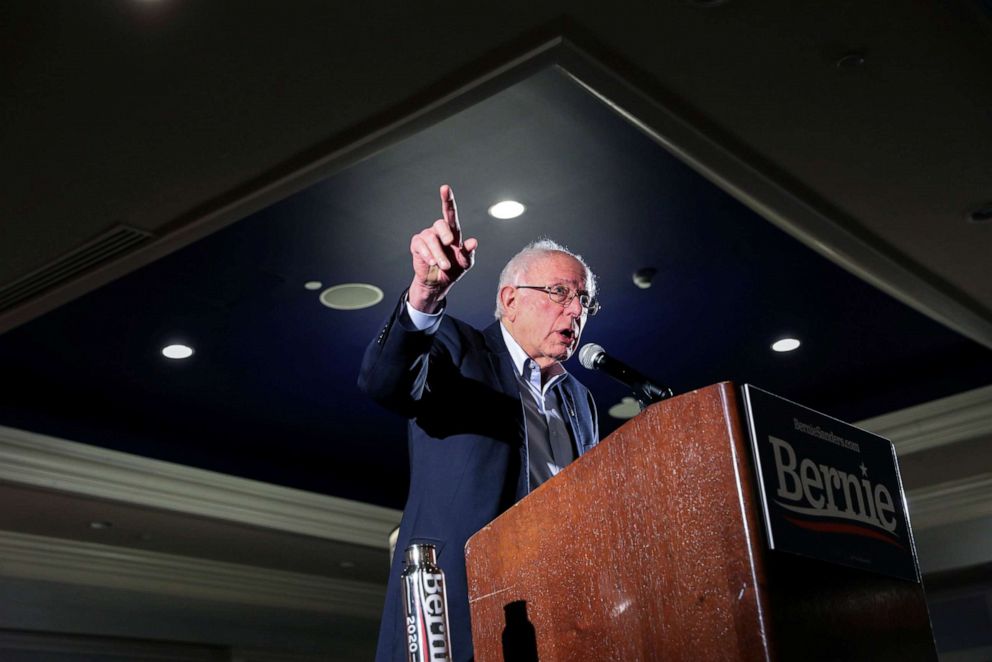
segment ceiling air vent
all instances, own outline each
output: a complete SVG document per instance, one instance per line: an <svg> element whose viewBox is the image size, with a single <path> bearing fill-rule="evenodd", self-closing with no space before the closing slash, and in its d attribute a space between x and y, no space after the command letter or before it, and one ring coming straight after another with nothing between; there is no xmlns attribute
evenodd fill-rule
<svg viewBox="0 0 992 662"><path fill-rule="evenodd" d="M0 288L0 312L5 311L47 290L71 280L85 272L113 258L121 255L152 237L151 233L126 226L119 225L56 260L17 280Z"/></svg>

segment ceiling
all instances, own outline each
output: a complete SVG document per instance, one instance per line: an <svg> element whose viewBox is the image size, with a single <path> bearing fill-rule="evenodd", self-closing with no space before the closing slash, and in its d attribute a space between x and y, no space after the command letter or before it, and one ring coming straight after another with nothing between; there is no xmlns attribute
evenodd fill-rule
<svg viewBox="0 0 992 662"><path fill-rule="evenodd" d="M986 2L963 0L889 8L846 1L829 4L667 1L638 11L598 2L512 2L471 10L451 1L424 7L122 0L103 4L12 2L0 7L0 118L0 302L26 283L37 287L0 310L0 425L243 478L398 509L407 492L404 422L361 397L354 384L362 351L409 281L409 236L438 217L437 187L453 185L466 235L480 238L477 267L452 291L449 312L480 326L491 322L498 270L521 245L546 234L582 254L599 276L603 313L589 322L584 337L680 392L723 380L746 381L850 422L874 417L992 384L992 223L969 222L967 215L992 201L987 154L992 141L992 15ZM973 453L926 450L926 462L909 460L914 488L956 481L990 470L972 460L987 455L985 437L968 437ZM385 291L382 303L362 311L330 310L303 283L371 282ZM310 540L290 562L262 535L253 564L335 575L341 570L321 566L322 543ZM626 394L622 386L571 363L567 367L594 391L605 434L623 422L605 413ZM74 271L64 258L120 225L136 229L135 243L96 257ZM158 551L231 561L220 536L198 545L194 530ZM9 511L0 528L69 539L68 520L45 516L14 523ZM495 221L485 208L508 196L529 208L519 220ZM197 349L188 361L166 361L158 350L176 339ZM776 355L768 346L784 334L802 339L799 351ZM631 274L644 266L658 269L650 290L634 287ZM40 513L63 509L46 493ZM162 515L163 531L184 527Z"/></svg>
<svg viewBox="0 0 992 662"><path fill-rule="evenodd" d="M531 239L550 235L583 254L598 274L603 313L589 322L584 336L681 392L722 380L750 382L846 420L858 420L992 383L992 351L943 327L833 265L709 183L554 68L548 69L294 195L0 336L0 358L12 389L0 407L0 423L155 458L401 509L406 491L405 422L379 409L359 393L355 383L361 354L410 280L409 237L438 217L437 183L450 182L457 194L465 234L479 238L477 266L452 292L449 311L480 326L491 323L498 272L512 254ZM331 310L303 285L310 280L325 285L370 281L386 293L377 307L357 311ZM572 363L605 411L625 395L624 387ZM502 222L486 215L486 207L507 196L520 200L529 208L521 218ZM196 354L185 362L165 359L159 350L174 340L193 346ZM782 336L795 336L804 343L794 354L773 353L769 345ZM634 286L632 273L643 266L658 269L650 290ZM604 415L604 435L622 422Z"/></svg>

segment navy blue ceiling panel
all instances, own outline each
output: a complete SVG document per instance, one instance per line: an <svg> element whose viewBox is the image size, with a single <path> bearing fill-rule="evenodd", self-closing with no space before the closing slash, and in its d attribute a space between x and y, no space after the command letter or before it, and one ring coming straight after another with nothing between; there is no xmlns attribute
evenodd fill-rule
<svg viewBox="0 0 992 662"><path fill-rule="evenodd" d="M510 255L535 237L550 236L584 255L599 277L603 313L590 321L582 341L594 341L680 392L723 380L749 382L845 420L855 420L992 383L992 352L927 319L815 254L707 182L554 70L549 70L246 219L0 337L3 392L0 422L64 438L334 495L401 508L406 489L405 423L363 398L354 386L361 353L410 279L409 236L439 217L437 186L449 182L455 190L466 235L479 237L477 266L453 291L448 311L480 326L491 322L498 272ZM312 279L324 283L371 282L385 290L385 300L371 309L350 312L327 309L302 285ZM592 388L600 407L604 435L620 425L604 413L625 395L624 388L572 361L567 366ZM495 221L484 210L504 196L524 201L529 211L516 221ZM167 361L158 350L176 339L197 349L188 361ZM773 354L768 345L783 334L802 338L802 348L790 354ZM653 288L637 289L630 277L641 266L658 269Z"/></svg>

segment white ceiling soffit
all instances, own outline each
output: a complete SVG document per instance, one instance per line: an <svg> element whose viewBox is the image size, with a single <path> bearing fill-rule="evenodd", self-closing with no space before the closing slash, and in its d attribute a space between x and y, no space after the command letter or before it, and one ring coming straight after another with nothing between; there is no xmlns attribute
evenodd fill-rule
<svg viewBox="0 0 992 662"><path fill-rule="evenodd" d="M115 501L264 528L382 549L387 548L388 533L399 524L400 512L392 509L260 482L114 451L7 427L0 426L0 481Z"/></svg>
<svg viewBox="0 0 992 662"><path fill-rule="evenodd" d="M400 521L398 511L176 465L0 426L0 481L134 504L384 549L389 534ZM376 617L384 588L371 583L270 569L164 553L7 531L0 533L0 556L5 577L155 592L191 598ZM987 473L909 491L907 496L925 571L955 567L956 561L934 555L947 544L940 542L953 527L971 527L977 535L989 535L982 523L992 517L992 474ZM992 397L992 388L982 388L859 423L862 427L887 434L901 450L907 444L929 448L973 438L975 427L967 421L981 421ZM344 596L340 604L327 596ZM885 428L877 422L897 422Z"/></svg>
<svg viewBox="0 0 992 662"><path fill-rule="evenodd" d="M0 481L111 500L377 548L386 548L389 533L399 524L400 511L334 497L307 492L118 452L12 428L0 426ZM992 435L992 386L977 389L856 423L858 426L892 440L900 455ZM992 485L986 477L979 476L914 490L909 495L914 507L914 522L918 527L959 518L961 499L976 507L987 501L992 515ZM943 512L943 502L952 510Z"/></svg>
<svg viewBox="0 0 992 662"><path fill-rule="evenodd" d="M904 455L937 447L992 435L992 386L987 386L858 422L856 425L893 441L899 455Z"/></svg>
<svg viewBox="0 0 992 662"><path fill-rule="evenodd" d="M0 555L3 576L175 596L194 600L210 600L257 606L355 616L372 619L379 618L386 587L380 584L291 572L148 551L4 531L0 531Z"/></svg>
<svg viewBox="0 0 992 662"><path fill-rule="evenodd" d="M913 528L918 531L946 525L992 517L992 472L978 475L912 490L907 496Z"/></svg>
<svg viewBox="0 0 992 662"><path fill-rule="evenodd" d="M401 511L206 471L0 426L0 481L150 507L377 548L386 548L389 534L399 523ZM992 433L992 385L859 422L855 424L892 440L899 454L961 442ZM992 481L987 473L913 490L907 496L913 508L914 524L918 529L992 514Z"/></svg>

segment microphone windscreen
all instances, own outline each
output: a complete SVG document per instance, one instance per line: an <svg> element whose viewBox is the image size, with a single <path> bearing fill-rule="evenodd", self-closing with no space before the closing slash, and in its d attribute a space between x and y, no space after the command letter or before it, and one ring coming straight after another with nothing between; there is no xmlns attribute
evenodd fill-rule
<svg viewBox="0 0 992 662"><path fill-rule="evenodd" d="M588 343L579 350L579 361L582 366L588 369L593 370L598 369L598 362L601 356L605 355L605 351L600 345L593 343Z"/></svg>

